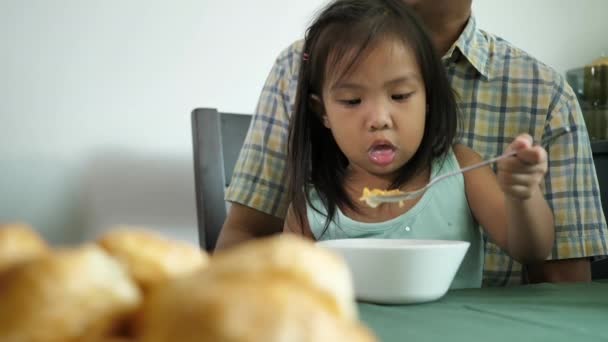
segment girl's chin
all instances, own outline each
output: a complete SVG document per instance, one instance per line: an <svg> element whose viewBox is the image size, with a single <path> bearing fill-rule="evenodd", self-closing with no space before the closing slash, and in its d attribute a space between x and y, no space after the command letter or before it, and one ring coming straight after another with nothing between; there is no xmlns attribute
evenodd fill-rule
<svg viewBox="0 0 608 342"><path fill-rule="evenodd" d="M351 163L348 168L348 173L352 175L369 176L376 177L382 179L391 179L395 177L398 172L400 168L396 163L392 163L385 165L381 166L374 163L365 163L355 165Z"/></svg>
<svg viewBox="0 0 608 342"><path fill-rule="evenodd" d="M367 173L368 173L372 176L385 180L388 180L392 182L392 179L397 175L399 168L394 165L388 165L384 167L379 167L375 165L372 167L370 167L366 169Z"/></svg>

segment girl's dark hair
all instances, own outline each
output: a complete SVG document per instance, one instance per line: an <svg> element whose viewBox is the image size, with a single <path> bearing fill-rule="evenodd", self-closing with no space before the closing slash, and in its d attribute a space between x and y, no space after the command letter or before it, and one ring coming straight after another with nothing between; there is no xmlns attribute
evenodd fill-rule
<svg viewBox="0 0 608 342"><path fill-rule="evenodd" d="M457 129L457 105L440 58L435 49L429 36L416 16L401 0L336 0L323 9L306 32L293 117L290 123L288 149L288 161L289 195L296 215L302 223L311 188L316 190L327 212L326 229L336 213L336 208L346 206L356 211L356 206L346 193L344 186L348 161L337 145L330 130L322 124L322 89L328 71L340 70L341 74L337 79L343 77L354 68L359 60L379 41L386 38L401 40L405 46L411 48L419 65L424 83L428 109L423 139L417 152L400 170L391 187L400 187L406 180L430 166L435 158L445 156L454 141ZM315 94L321 101L320 106L310 99Z"/></svg>

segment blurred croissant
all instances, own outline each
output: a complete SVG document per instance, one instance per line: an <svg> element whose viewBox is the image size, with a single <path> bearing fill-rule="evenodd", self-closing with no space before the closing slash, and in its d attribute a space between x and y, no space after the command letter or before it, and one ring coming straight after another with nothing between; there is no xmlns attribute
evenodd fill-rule
<svg viewBox="0 0 608 342"><path fill-rule="evenodd" d="M115 228L97 240L97 244L88 244L78 248L51 250L29 225L11 225L0 229L0 342L222 342L331 342L335 341L372 342L377 340L357 319L351 276L343 259L307 240L291 235L282 235L248 242L228 250L218 252L211 258L197 247L168 239L142 229L124 226Z"/></svg>
<svg viewBox="0 0 608 342"><path fill-rule="evenodd" d="M327 307L339 317L347 319L355 319L357 315L354 299L354 291L350 272L343 259L314 243L291 234L283 234L269 238L253 240L231 249L215 253L212 258L209 271L244 281L261 277L266 279L282 277L287 278L314 292L326 301Z"/></svg>
<svg viewBox="0 0 608 342"><path fill-rule="evenodd" d="M59 250L44 257L29 260L0 275L0 342L50 342L89 341L104 335L137 309L141 302L141 296L138 288L119 263L95 245L88 245L75 249Z"/></svg>
<svg viewBox="0 0 608 342"><path fill-rule="evenodd" d="M29 225L19 223L0 225L0 273L5 271L14 266L31 259L44 255L49 252L48 246L38 234Z"/></svg>
<svg viewBox="0 0 608 342"><path fill-rule="evenodd" d="M308 241L292 236L284 235L248 242L228 250L219 252L211 258L210 264L205 271L172 281L150 293L144 303L140 342L168 342L172 341L189 342L222 341L241 342L286 342L375 341L373 335L357 321L350 275L343 261L338 257Z"/></svg>
<svg viewBox="0 0 608 342"><path fill-rule="evenodd" d="M168 240L155 233L139 228L120 226L112 229L98 240L98 244L124 265L130 274L145 291L156 284L160 284L172 278L187 274L203 268L208 263L208 257L205 252L196 246L181 242Z"/></svg>

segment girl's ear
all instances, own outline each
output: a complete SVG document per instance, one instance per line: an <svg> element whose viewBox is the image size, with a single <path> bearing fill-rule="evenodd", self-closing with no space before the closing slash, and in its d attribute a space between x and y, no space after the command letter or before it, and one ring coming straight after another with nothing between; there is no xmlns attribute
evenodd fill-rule
<svg viewBox="0 0 608 342"><path fill-rule="evenodd" d="M309 105L313 112L318 115L319 119L321 120L323 124L326 128L330 128L329 120L328 120L324 110L323 105L321 98L317 95L315 94L311 94L309 100Z"/></svg>

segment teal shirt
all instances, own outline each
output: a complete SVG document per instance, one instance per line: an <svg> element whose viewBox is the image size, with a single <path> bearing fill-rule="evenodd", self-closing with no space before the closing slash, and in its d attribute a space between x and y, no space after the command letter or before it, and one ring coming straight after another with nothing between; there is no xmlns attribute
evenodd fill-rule
<svg viewBox="0 0 608 342"><path fill-rule="evenodd" d="M354 238L418 239L459 240L470 242L470 246L460 267L451 285L451 289L460 288L477 288L481 287L484 254L482 237L477 223L473 217L466 197L463 174L442 180L425 192L418 203L401 216L384 222L370 223L356 221L346 216L338 209L334 218L325 232L326 210L316 192L311 193L311 202L307 206L307 217L312 233L318 241L323 240ZM433 177L459 169L458 161L451 149L445 159L437 160L433 163L431 171ZM312 209L311 204L321 212Z"/></svg>

